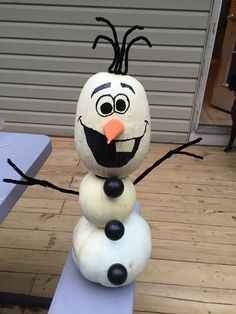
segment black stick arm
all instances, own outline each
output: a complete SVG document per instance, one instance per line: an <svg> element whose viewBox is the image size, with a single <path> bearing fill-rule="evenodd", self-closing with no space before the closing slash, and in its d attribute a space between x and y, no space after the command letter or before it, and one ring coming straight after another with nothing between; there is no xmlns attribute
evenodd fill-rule
<svg viewBox="0 0 236 314"><path fill-rule="evenodd" d="M28 176L21 171L11 160L12 159L8 159L7 161L10 166L26 181L10 179L7 178L3 179L3 182L8 183L23 185L31 186L34 185L40 185L44 187L51 188L59 191L59 192L71 194L79 195L79 192L74 190L62 188L55 185L49 182L50 181L36 179Z"/></svg>
<svg viewBox="0 0 236 314"><path fill-rule="evenodd" d="M190 142L184 144L168 152L162 157L160 159L153 163L153 165L148 168L140 175L133 181L134 185L138 183L145 177L154 169L167 159L171 157L175 154L184 154L188 156L200 159L204 159L202 158L204 157L196 155L192 153L186 152L181 151L186 148L195 144L196 144L202 140L200 137Z"/></svg>

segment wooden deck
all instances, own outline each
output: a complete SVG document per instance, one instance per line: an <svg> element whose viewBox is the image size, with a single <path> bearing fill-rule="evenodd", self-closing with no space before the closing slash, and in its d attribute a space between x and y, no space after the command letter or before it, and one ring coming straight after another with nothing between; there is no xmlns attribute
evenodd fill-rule
<svg viewBox="0 0 236 314"><path fill-rule="evenodd" d="M148 221L152 229L153 243L152 257L143 274L138 278L134 308L136 314L164 313L173 314L236 314L236 151L227 154L222 151L222 147L205 147L195 146L187 150L205 156L203 161L180 155L171 158L137 185L137 196L142 205L142 214ZM24 194L0 228L0 291L7 291L52 297L68 252L71 246L72 231L80 216L77 197L41 187L30 187ZM53 152L38 176L61 186L79 189L79 182L87 170L78 160L72 139L56 138L53 141ZM149 155L141 168L132 175L133 180L144 169L175 145L163 144L152 144ZM45 314L45 310L37 311L15 307L13 308L0 308L0 314L36 313Z"/></svg>

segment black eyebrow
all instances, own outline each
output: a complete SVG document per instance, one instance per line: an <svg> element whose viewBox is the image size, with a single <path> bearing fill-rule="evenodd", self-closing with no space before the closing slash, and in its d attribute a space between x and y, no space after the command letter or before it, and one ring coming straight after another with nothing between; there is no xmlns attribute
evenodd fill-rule
<svg viewBox="0 0 236 314"><path fill-rule="evenodd" d="M125 83L120 83L121 87L124 88L129 88L135 95L134 89L132 88L133 87Z"/></svg>
<svg viewBox="0 0 236 314"><path fill-rule="evenodd" d="M103 89L108 88L112 85L111 84L110 82L103 84L95 88L91 95L91 99L93 95L99 91Z"/></svg>

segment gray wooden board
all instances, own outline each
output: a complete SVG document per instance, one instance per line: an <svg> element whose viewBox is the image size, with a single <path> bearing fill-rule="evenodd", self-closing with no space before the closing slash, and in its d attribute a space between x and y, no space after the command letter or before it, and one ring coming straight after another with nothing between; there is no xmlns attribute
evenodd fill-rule
<svg viewBox="0 0 236 314"><path fill-rule="evenodd" d="M90 75L86 74L68 73L62 72L58 74L57 72L35 71L11 70L0 70L0 82L3 83L7 82L16 84L20 82L22 84L29 84L42 85L70 87L83 87L86 82L90 77ZM136 77L144 86L146 90L150 90L155 91L160 90L180 92L194 92L196 87L197 79L184 78L144 77Z"/></svg>
<svg viewBox="0 0 236 314"><path fill-rule="evenodd" d="M44 133L56 136L73 137L74 135L74 127L72 126L68 126L48 125L34 124L10 123L6 123L4 129L6 131L17 131L35 133L40 134ZM181 132L155 131L155 130L151 132L151 141L156 142L182 143L186 142L187 141L188 133L186 132Z"/></svg>
<svg viewBox="0 0 236 314"><path fill-rule="evenodd" d="M20 84L0 84L0 93L3 97L5 96L17 98L15 97L25 98L43 99L61 100L59 101L68 100L72 100L77 101L79 97L81 90L80 88L62 87L47 86L43 86ZM194 99L194 93L162 92L148 92L146 89L148 98L150 104L155 104L179 106L184 106L191 107L193 103ZM1 104L2 97L0 97ZM1 108L5 108L2 105Z"/></svg>
<svg viewBox="0 0 236 314"><path fill-rule="evenodd" d="M46 100L34 99L14 98L0 97L0 108L2 117L8 111L9 113L13 111L18 110L19 114L23 114L26 112L28 112L29 104L31 105L31 112L32 110L36 116L38 112L44 113L51 113L51 112L59 114L70 114L75 115L76 109L77 101L62 101ZM150 105L150 112L152 118L175 119L191 119L191 108L185 107L170 106L166 105L163 106L158 104L159 105ZM72 117L75 119L75 116Z"/></svg>
<svg viewBox="0 0 236 314"><path fill-rule="evenodd" d="M88 73L92 75L97 72L101 72L107 69L110 62L109 60L104 60L72 58L62 57L64 58L56 57L14 55L10 55L2 54L0 60L0 68L3 69L25 70L36 71L55 71L59 75L64 72L75 73ZM199 64L193 63L178 63L138 61L130 61L129 66L133 76L143 75L150 76L157 76L157 72L160 77L173 77L194 78L198 77L199 68Z"/></svg>
<svg viewBox="0 0 236 314"><path fill-rule="evenodd" d="M200 11L191 12L193 11L165 10L136 10L127 8L125 9L112 9L107 7L103 8L96 8L96 12L94 8L86 7L67 7L66 10L64 6L47 6L16 5L1 4L0 19L4 21L22 21L27 22L48 23L79 24L83 24L97 25L98 23L95 18L97 16L105 16L116 26L122 25L127 26L139 24L140 20L147 27L165 27L170 28L199 29L203 29L207 27L208 17L208 12ZM122 21L120 17L122 13Z"/></svg>
<svg viewBox="0 0 236 314"><path fill-rule="evenodd" d="M8 165L7 160L9 158L26 174L30 176L35 176L35 175L48 157L51 151L51 147L50 138L44 135L26 134L16 133L0 132L0 168L1 166L0 175L0 222L2 222L26 188L26 186L11 184L1 182L5 178L9 178L17 180L22 180L21 176L17 173Z"/></svg>
<svg viewBox="0 0 236 314"><path fill-rule="evenodd" d="M6 37L35 39L46 40L50 39L54 40L79 41L92 42L101 31L101 27L98 25L94 26L86 25L65 25L45 23L4 22L0 21L0 37ZM153 45L168 45L175 46L180 45L193 46L203 46L205 38L205 30L184 29L178 30L180 29L163 29L149 28L148 31L148 37ZM127 29L123 27L116 27L118 38L122 38ZM110 36L110 29L102 28L103 35ZM145 29L145 35L147 32Z"/></svg>
<svg viewBox="0 0 236 314"><path fill-rule="evenodd" d="M149 0L139 0L133 1L121 0L117 2L116 0L105 0L101 1L93 0L37 0L18 0L17 3L29 4L36 4L55 5L82 6L86 5L87 6L91 6L102 7L107 6L115 8L117 7L130 8L137 8L148 9L146 8L155 9L167 9L188 10L209 10L211 5L211 0L200 0L196 1L182 0ZM2 0L1 3L8 3L12 4L16 3L11 0Z"/></svg>
<svg viewBox="0 0 236 314"><path fill-rule="evenodd" d="M82 276L76 267L70 251L62 273L48 313L51 314L73 314L77 313L86 314L129 314L133 313L133 309L135 285L134 283L127 286L116 288L108 288L89 281ZM140 213L140 206L138 202L135 207L135 211Z"/></svg>
<svg viewBox="0 0 236 314"><path fill-rule="evenodd" d="M42 124L55 125L74 126L75 118L75 113L70 114L62 113L49 113L37 112L23 111L19 111L17 115L15 115L14 111L7 111L3 110L5 111L1 111L1 115L6 122L29 123L33 124L35 123ZM189 128L189 121L182 119L178 120L176 119L172 120L170 119L156 118L152 118L151 121L152 130L167 131L187 132Z"/></svg>
<svg viewBox="0 0 236 314"><path fill-rule="evenodd" d="M91 43L79 42L56 41L44 40L18 39L6 38L0 38L0 54L7 54L12 53L17 54L41 56L49 56L77 58L109 59L113 59L113 51L110 45L104 43L100 43L96 50L91 49ZM137 44L134 49L130 51L130 60L157 61L159 62L163 61L170 62L194 62L201 63L203 49L202 47L170 46L153 46L152 49L143 44L144 45Z"/></svg>

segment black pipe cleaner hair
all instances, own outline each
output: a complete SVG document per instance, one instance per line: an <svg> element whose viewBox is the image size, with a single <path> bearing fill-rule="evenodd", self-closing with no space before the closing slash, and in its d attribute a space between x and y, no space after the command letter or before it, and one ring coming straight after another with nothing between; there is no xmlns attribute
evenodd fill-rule
<svg viewBox="0 0 236 314"><path fill-rule="evenodd" d="M111 29L113 34L114 40L107 36L103 35L98 35L94 40L92 48L95 49L99 40L103 39L109 42L112 46L114 50L114 55L113 60L111 64L108 69L108 72L111 73L126 75L128 72L128 63L129 51L132 45L136 42L140 40L141 40L145 41L148 46L152 48L152 45L150 41L144 36L140 36L136 37L129 42L127 46L126 45L128 35L137 29L139 30L143 30L144 28L143 26L135 25L131 27L131 28L127 30L123 37L121 48L120 48L118 40L118 38L116 30L114 26L109 20L102 17L96 17L96 21L101 21L107 24ZM124 63L124 70L122 70L123 66L123 61Z"/></svg>

